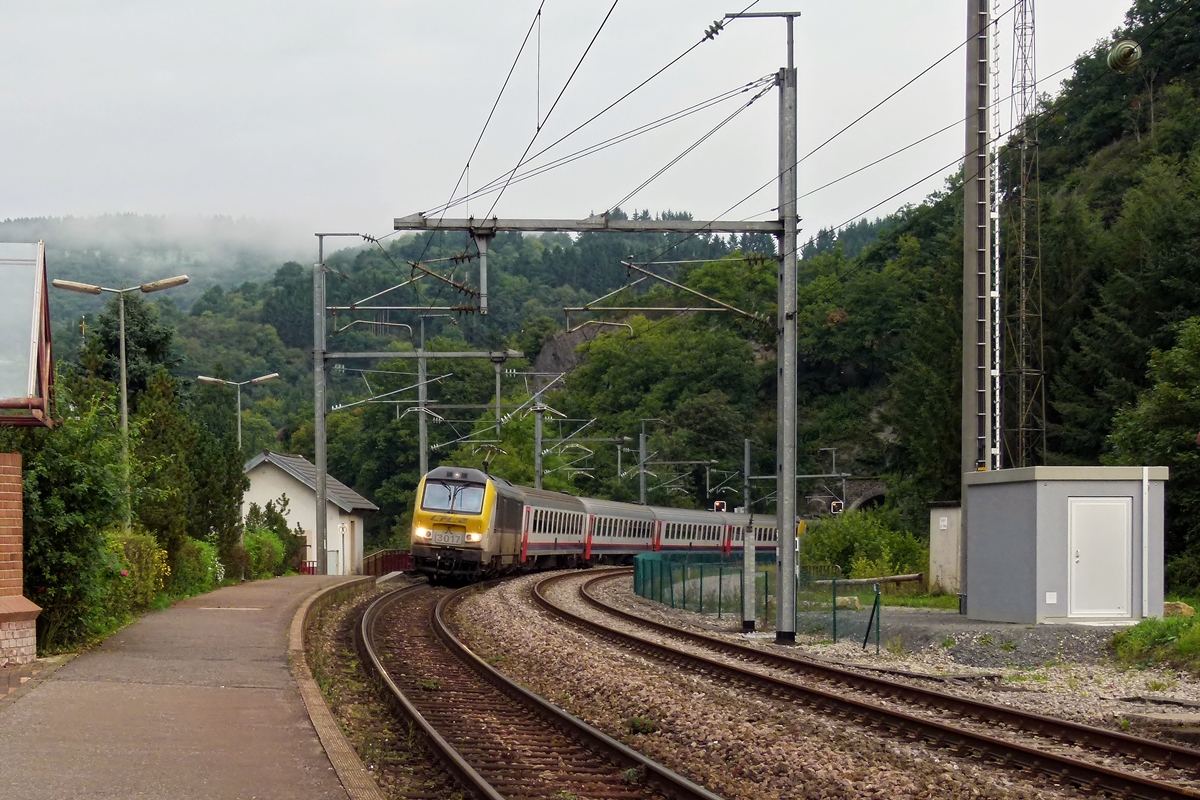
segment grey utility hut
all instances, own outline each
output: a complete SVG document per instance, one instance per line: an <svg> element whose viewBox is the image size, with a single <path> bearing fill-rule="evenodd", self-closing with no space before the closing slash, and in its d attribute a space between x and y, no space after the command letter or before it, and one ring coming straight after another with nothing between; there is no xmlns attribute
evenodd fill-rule
<svg viewBox="0 0 1200 800"><path fill-rule="evenodd" d="M1044 467L1039 466L967 474L966 611L969 619L1021 623L1119 623L1163 615L1164 489L1169 476L1167 467Z"/></svg>

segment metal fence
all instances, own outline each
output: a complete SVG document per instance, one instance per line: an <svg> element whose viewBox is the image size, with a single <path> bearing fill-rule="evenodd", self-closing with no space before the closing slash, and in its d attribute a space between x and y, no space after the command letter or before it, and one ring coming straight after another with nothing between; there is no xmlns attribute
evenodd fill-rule
<svg viewBox="0 0 1200 800"><path fill-rule="evenodd" d="M383 576L398 571L411 571L413 567L412 558L409 550L393 549L387 549L374 552L365 556L363 560L363 575Z"/></svg>
<svg viewBox="0 0 1200 800"><path fill-rule="evenodd" d="M712 615L720 619L740 620L745 577L740 557L732 559L714 555L646 553L634 558L634 590L637 595L673 608ZM795 631L800 635L835 641L852 637L879 649L881 604L878 585L844 581L837 565L799 564L794 579L796 602ZM765 558L760 554L753 578L756 628L774 630L778 598L779 572L772 554Z"/></svg>

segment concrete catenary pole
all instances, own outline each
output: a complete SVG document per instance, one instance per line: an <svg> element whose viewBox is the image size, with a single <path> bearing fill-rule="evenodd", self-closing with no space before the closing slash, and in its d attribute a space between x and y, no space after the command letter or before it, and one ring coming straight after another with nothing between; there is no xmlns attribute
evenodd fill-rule
<svg viewBox="0 0 1200 800"><path fill-rule="evenodd" d="M535 485L535 489L542 489L543 469L543 459L542 455L543 443L543 424L545 408L539 397L534 408L535 414L535 441L534 445Z"/></svg>
<svg viewBox="0 0 1200 800"><path fill-rule="evenodd" d="M756 558L752 504L751 489L751 440L747 438L744 442L744 501L746 517L743 535L743 580L742 603L742 632L753 632L756 626L754 577L756 566Z"/></svg>
<svg viewBox="0 0 1200 800"><path fill-rule="evenodd" d="M317 573L321 575L328 574L327 554L327 473L325 355L326 341L325 318L325 267L323 261L323 238L319 237L319 261L314 265L313 281L314 350L313 355L314 379L314 423L316 488L315 533L316 559Z"/></svg>
<svg viewBox="0 0 1200 800"><path fill-rule="evenodd" d="M427 360L425 352L425 318L423 315L420 320L420 337L417 360L418 364L418 421L419 443L419 471L421 476L425 476L429 472L428 453L428 426L426 410L427 400L427 388L426 384L427 372Z"/></svg>
<svg viewBox="0 0 1200 800"><path fill-rule="evenodd" d="M784 229L781 244L779 301L780 327L778 352L779 368L779 391L782 397L782 412L777 447L777 460L778 592L776 628L776 643L795 644L795 554L798 344L797 317L798 296L797 275L797 73L794 67L794 16L788 15L787 20L787 66L781 75L780 132L780 214Z"/></svg>
<svg viewBox="0 0 1200 800"><path fill-rule="evenodd" d="M639 503L643 505L647 505L647 487L646 474L647 448L647 438L643 421L641 430L639 434L639 460L638 464L639 482Z"/></svg>
<svg viewBox="0 0 1200 800"><path fill-rule="evenodd" d="M493 359L494 370L495 374L495 435L498 440L501 435L501 378L503 361Z"/></svg>
<svg viewBox="0 0 1200 800"><path fill-rule="evenodd" d="M797 308L798 304L797 265L797 74L794 64L794 23L800 12L750 12L725 15L726 19L741 18L784 18L787 31L787 66L779 71L777 81L780 91L779 126L779 208L781 229L779 245L777 361L777 483L778 569L779 573L776 630L776 643L795 644L795 584L797 408L798 353L797 348Z"/></svg>
<svg viewBox="0 0 1200 800"><path fill-rule="evenodd" d="M965 614L967 605L968 519L966 473L988 469L992 461L992 304L990 300L991 276L990 173L988 162L990 135L990 13L988 0L967 0L968 41L966 61L966 132L964 174L964 228L962 326L963 333L961 448L961 484L960 610Z"/></svg>

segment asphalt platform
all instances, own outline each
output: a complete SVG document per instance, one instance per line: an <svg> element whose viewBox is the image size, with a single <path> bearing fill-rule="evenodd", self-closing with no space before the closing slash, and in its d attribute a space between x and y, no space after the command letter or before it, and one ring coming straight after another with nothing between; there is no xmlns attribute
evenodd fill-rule
<svg viewBox="0 0 1200 800"><path fill-rule="evenodd" d="M138 798L170 800L281 799L344 800L348 797L319 741L287 664L288 630L295 612L308 595L346 578L297 576L241 584L178 603L169 610L152 613L110 637L100 646L64 664L45 679L0 706L0 796L7 800L54 800L60 798Z"/></svg>

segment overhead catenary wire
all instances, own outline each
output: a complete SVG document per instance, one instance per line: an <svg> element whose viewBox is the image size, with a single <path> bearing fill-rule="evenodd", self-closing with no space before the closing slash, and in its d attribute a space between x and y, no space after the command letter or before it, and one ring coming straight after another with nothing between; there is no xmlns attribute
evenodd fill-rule
<svg viewBox="0 0 1200 800"><path fill-rule="evenodd" d="M572 71L547 112L545 117L539 124L514 168L507 173L508 177L500 191L494 199L490 208L484 217L490 217L512 178L522 165L541 131L542 127L554 112L599 36L607 24L620 0L613 0L612 4Z"/></svg>
<svg viewBox="0 0 1200 800"><path fill-rule="evenodd" d="M643 80L593 115L527 159L532 160L539 157L568 139L607 113L661 75L707 41L713 40L720 31L732 24L733 20L714 22L701 38ZM745 13L757 5L760 0L752 0L740 13ZM438 206L423 212L426 217L438 212ZM498 182L504 178L503 174L492 182Z"/></svg>
<svg viewBox="0 0 1200 800"><path fill-rule="evenodd" d="M1034 115L1034 125L1038 124L1045 118L1052 114L1061 112L1072 104L1087 90L1110 75L1102 70L1090 81L1068 99L1061 98ZM956 159L888 197L832 229L836 231L856 221L880 206L950 168L959 162ZM1161 20L1138 41L1139 45L1148 41L1173 17L1191 4L1195 0L1184 0L1180 5ZM1024 122L1018 122L1001 134L1002 138L1012 135ZM942 203L963 187L959 186L937 202ZM1068 68L1062 68L1047 78L1062 72ZM1000 157L997 151L995 158ZM992 163L989 159L988 166Z"/></svg>
<svg viewBox="0 0 1200 800"><path fill-rule="evenodd" d="M613 212L654 181L694 150L719 131L735 118L745 111L774 87L769 85L762 89L745 103L673 158L669 162L648 178L609 209L609 213Z"/></svg>
<svg viewBox="0 0 1200 800"><path fill-rule="evenodd" d="M516 184L587 157L693 115L774 81L775 76L771 74L713 96L680 110L643 124L545 163L530 167L513 178L511 183ZM450 208L498 191L503 182L503 175L479 187L425 213L429 215L443 213ZM527 165L542 154L536 154L527 159Z"/></svg>
<svg viewBox="0 0 1200 800"><path fill-rule="evenodd" d="M863 172L937 136L957 128L966 121L964 117L905 145L889 153L798 196L797 200L804 199ZM1074 67L1072 63L1040 79L1038 83L1043 83ZM777 211L777 206L743 217L744 221ZM1001 104L1011 99L1011 94L1003 98L993 101L990 107L994 110ZM763 188L771 184L767 183Z"/></svg>
<svg viewBox="0 0 1200 800"><path fill-rule="evenodd" d="M491 122L523 52L536 25L538 26L538 44L539 76L540 80L540 20L545 0L541 0L537 10L514 59L473 146L464 166L450 194L452 198L464 179L469 173L469 167ZM421 261L432 239L432 234L428 239L426 245L417 261ZM386 239L398 231L393 231L377 238Z"/></svg>
<svg viewBox="0 0 1200 800"><path fill-rule="evenodd" d="M917 80L966 45L971 40L968 38L960 43L912 78L890 93L833 135L814 148L745 196L716 217L718 219L724 217L778 180L787 169L793 169L816 153L822 148L840 136L909 87ZM649 261L652 261L706 231L702 228L687 234L678 240L670 244ZM1015 7L1015 2L1004 14L1010 13Z"/></svg>
<svg viewBox="0 0 1200 800"><path fill-rule="evenodd" d="M963 189L964 184L960 184L947 192L935 202L918 208L912 216L905 220L902 227L895 230L896 234L902 233L904 229L909 228L933 212ZM1035 119L1060 112L1071 105L1087 90L1104 78L1109 77L1109 73L1102 71L1069 99L1052 103L1036 115ZM1167 15L1138 41L1139 45L1147 42L1175 15L1191 4L1195 0L1185 0L1177 8ZM866 262L860 261L854 263L839 276L841 282L865 268ZM861 218L882 203L879 203L832 230L838 230ZM809 299L814 302L825 299L828 293L840 287L832 285L825 292ZM1015 126L1003 135L1010 134L1020 126ZM935 175L950 167L943 167L931 175ZM919 181L908 188L919 184ZM928 180L928 176L921 180ZM991 166L989 161L986 166ZM898 195L893 195L891 199Z"/></svg>

